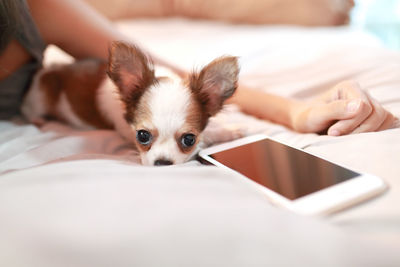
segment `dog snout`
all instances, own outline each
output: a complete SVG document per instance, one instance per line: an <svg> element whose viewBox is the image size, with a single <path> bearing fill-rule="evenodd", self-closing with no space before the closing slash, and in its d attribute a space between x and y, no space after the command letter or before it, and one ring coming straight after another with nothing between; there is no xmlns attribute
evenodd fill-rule
<svg viewBox="0 0 400 267"><path fill-rule="evenodd" d="M169 160L165 159L157 159L154 163L155 166L164 166L173 165L173 162Z"/></svg>

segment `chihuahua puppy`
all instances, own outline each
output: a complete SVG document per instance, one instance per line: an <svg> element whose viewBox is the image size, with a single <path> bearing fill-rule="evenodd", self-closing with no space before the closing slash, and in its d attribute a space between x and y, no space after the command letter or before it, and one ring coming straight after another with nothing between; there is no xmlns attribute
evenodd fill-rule
<svg viewBox="0 0 400 267"><path fill-rule="evenodd" d="M155 70L150 59L136 46L120 41L111 44L108 63L97 60L88 60L78 61L72 64L60 65L40 70L35 77L22 105L22 112L29 121L40 124L47 119L57 119L82 129L105 128L114 129L137 147L143 165L167 165L183 163L195 155L204 130L210 117L215 115L222 109L224 101L233 95L237 87L239 68L236 57L225 56L214 60L198 72L194 72L184 79L159 67Z"/></svg>

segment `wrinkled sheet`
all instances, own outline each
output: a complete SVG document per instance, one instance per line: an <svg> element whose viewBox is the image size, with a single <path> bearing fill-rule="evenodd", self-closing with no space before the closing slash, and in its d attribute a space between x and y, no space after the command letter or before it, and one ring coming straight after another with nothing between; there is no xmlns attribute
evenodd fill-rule
<svg viewBox="0 0 400 267"><path fill-rule="evenodd" d="M391 188L379 197L324 219L300 216L272 206L256 187L244 182L242 177L214 167L204 167L194 160L182 165L159 169L140 166L137 151L113 131L103 130L83 131L55 122L49 122L40 129L19 119L0 122L0 266L251 266L271 265L348 266L400 266L400 207L400 129L396 128L381 132L334 137L295 133L284 127L243 114L236 106L229 106L212 120L207 132L220 134L218 141L225 141L224 130L236 131L244 135L263 133L342 165L383 178ZM178 19L122 21L117 26L152 53L189 71L202 66L216 57L227 54L240 56L241 68L241 82L249 86L284 96L307 99L325 90L340 80L354 78L396 116L400 118L400 53L386 49L373 36L348 28L318 28L308 29L299 27L230 25L201 21L196 22ZM68 57L52 46L46 53L46 63L70 61Z"/></svg>

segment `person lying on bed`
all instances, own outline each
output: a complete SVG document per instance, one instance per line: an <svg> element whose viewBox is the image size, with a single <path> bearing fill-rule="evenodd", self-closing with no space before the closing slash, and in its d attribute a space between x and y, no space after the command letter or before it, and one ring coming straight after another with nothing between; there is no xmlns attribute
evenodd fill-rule
<svg viewBox="0 0 400 267"><path fill-rule="evenodd" d="M89 57L107 59L108 45L114 40L127 40L127 38L117 31L109 21L84 2L77 0L1 0L0 6L0 119L8 119L18 114L23 96L36 70L40 67L44 50L47 44L54 44L78 59ZM281 97L241 86L230 102L239 105L244 112L258 117L285 125L299 132L326 132L330 135L340 135L363 132L384 130L390 128L395 120L394 116L366 93L355 81L343 81L310 102L303 101ZM153 56L155 62L179 71L171 65Z"/></svg>

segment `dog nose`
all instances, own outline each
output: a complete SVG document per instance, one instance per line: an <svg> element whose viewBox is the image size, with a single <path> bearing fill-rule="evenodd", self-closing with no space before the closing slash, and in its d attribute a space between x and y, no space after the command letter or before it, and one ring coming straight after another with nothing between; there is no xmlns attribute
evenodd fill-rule
<svg viewBox="0 0 400 267"><path fill-rule="evenodd" d="M159 159L155 161L154 164L156 166L163 166L172 165L173 163L172 161L163 159Z"/></svg>

